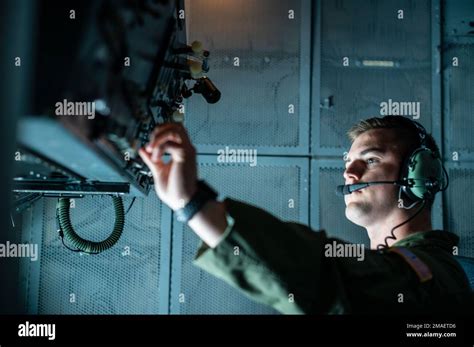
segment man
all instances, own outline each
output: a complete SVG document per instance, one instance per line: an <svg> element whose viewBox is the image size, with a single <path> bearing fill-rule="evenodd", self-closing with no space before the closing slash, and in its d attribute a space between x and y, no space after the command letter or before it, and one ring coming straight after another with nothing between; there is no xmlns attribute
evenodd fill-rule
<svg viewBox="0 0 474 347"><path fill-rule="evenodd" d="M284 313L358 313L381 312L424 312L458 310L471 291L465 274L451 254L459 239L450 232L432 230L430 214L432 200L415 203L404 194L400 196L400 186L389 184L372 185L345 196L346 218L367 229L371 244L371 250L364 250L362 260L353 256L328 256L328 247L342 247L348 244L341 240L328 238L324 231L316 232L301 224L283 221L256 207L228 198L223 202L216 201L208 188L197 182L196 152L184 128L178 124L167 124L157 128L152 134L149 144L138 152L152 172L158 196L184 220L204 242L195 259L197 265L224 280L257 301L267 304ZM399 181L405 158L422 144L420 130L406 117L388 116L383 118L373 118L359 123L348 132L353 143L346 157L345 183L384 181ZM425 134L424 144L437 154L438 150L432 136ZM160 158L165 153L169 153L173 159L166 165Z"/></svg>

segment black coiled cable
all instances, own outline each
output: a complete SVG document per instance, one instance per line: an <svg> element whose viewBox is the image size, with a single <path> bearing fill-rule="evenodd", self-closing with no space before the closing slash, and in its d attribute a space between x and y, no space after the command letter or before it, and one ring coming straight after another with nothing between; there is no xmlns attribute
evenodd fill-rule
<svg viewBox="0 0 474 347"><path fill-rule="evenodd" d="M391 240L397 240L397 239L394 234L395 229L396 229L412 220L413 219L422 211L426 204L426 200L422 200L421 206L419 208L413 215L403 222L399 224L393 228L392 229L389 236L385 237L384 242L384 244L379 244L377 247L377 251L381 251L385 250L389 248L388 241Z"/></svg>
<svg viewBox="0 0 474 347"><path fill-rule="evenodd" d="M124 223L125 219L123 202L121 197L112 196L113 203L116 217L113 231L108 238L100 242L96 242L83 239L76 232L71 224L70 215L70 198L59 198L57 205L57 218L59 226L59 230L61 238L65 238L69 244L76 248L76 251L92 254L98 254L112 247L120 238L124 227ZM66 246L68 249L72 249Z"/></svg>

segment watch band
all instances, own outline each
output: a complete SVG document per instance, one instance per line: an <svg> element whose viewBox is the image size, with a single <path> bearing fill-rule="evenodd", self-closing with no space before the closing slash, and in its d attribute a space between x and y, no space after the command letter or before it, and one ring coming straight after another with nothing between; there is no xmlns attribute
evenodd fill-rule
<svg viewBox="0 0 474 347"><path fill-rule="evenodd" d="M178 221L183 223L187 223L196 213L200 211L205 204L210 200L215 200L218 195L216 191L212 188L203 180L199 180L197 183L197 190L189 202L182 208L175 211L176 216Z"/></svg>

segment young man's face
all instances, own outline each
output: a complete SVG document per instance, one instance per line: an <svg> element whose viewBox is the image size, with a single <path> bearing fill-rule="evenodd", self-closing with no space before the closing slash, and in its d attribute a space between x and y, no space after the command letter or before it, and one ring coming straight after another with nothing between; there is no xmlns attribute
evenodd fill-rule
<svg viewBox="0 0 474 347"><path fill-rule="evenodd" d="M347 156L346 167L344 172L345 184L351 184L359 182L382 181L386 180L391 181L398 180L400 168L402 160L400 144L396 143L395 133L390 129L374 129L365 132L358 136L354 141ZM379 223L385 219L394 209L398 209L398 186L385 184L387 185L381 185L371 186L348 195L344 196L346 207L345 213L347 218L354 223L363 227L368 227L372 224Z"/></svg>

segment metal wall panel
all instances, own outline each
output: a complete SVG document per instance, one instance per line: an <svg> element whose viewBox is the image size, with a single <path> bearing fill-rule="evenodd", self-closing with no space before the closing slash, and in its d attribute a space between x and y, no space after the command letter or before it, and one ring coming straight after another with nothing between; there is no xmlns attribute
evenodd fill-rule
<svg viewBox="0 0 474 347"><path fill-rule="evenodd" d="M200 176L208 181L220 194L221 198L229 197L249 203L262 208L273 214L282 220L295 221L308 225L308 159L292 158L258 157L258 164L254 168L244 164L225 164L217 163L215 156L199 156L199 166ZM276 313L273 309L256 303L252 301L222 281L203 271L192 264L194 258L200 242L198 238L189 227L175 221L173 225L173 251L170 308L171 314L267 314ZM294 208L289 207L289 199L294 199Z"/></svg>
<svg viewBox="0 0 474 347"><path fill-rule="evenodd" d="M472 183L474 175L474 141L472 135L474 128L474 103L473 99L474 91L474 32L473 28L474 14L474 4L471 0L442 1L443 19L443 59L442 74L444 87L443 92L444 109L443 121L444 156L448 171L450 182L449 188L443 193L444 207L444 223L445 229L455 233L460 237L459 256L474 257L473 214L474 207Z"/></svg>
<svg viewBox="0 0 474 347"><path fill-rule="evenodd" d="M471 0L444 0L442 1L444 24L444 38L445 42L458 44L467 43L474 43L474 31L473 27L474 19L474 2Z"/></svg>
<svg viewBox="0 0 474 347"><path fill-rule="evenodd" d="M473 213L474 209L474 185L472 184L474 177L474 163L468 163L464 164L456 163L450 163L448 166L448 172L450 179L449 187L444 194L445 204L444 203L445 217L445 229L455 233L460 237L459 252L459 256L474 257L474 217Z"/></svg>
<svg viewBox="0 0 474 347"><path fill-rule="evenodd" d="M124 230L122 236L115 246L97 255L90 255L69 251L61 243L56 230L55 206L57 198L45 198L33 206L33 217L39 213L43 217L41 222L36 217L32 223L33 232L36 236L41 235L41 258L34 268L30 268L26 274L28 301L27 310L32 313L45 314L151 314L168 313L169 264L169 221L171 214L168 210L162 208L156 194L152 194L146 199L138 198L126 216ZM71 220L78 234L87 239L94 241L105 239L112 230L115 217L111 198L107 196L87 196L81 199L75 199L75 207L71 209ZM130 205L132 198L124 198L125 210ZM160 225L166 225L166 218L168 226L163 229ZM28 214L24 214L26 219L30 218Z"/></svg>
<svg viewBox="0 0 474 347"><path fill-rule="evenodd" d="M450 46L445 53L445 65L444 76L445 86L444 90L445 110L445 132L444 136L446 153L447 159L452 159L455 151L459 161L474 161L474 139L472 135L474 126L474 40L471 44L467 44ZM457 67L452 65L455 63L454 58L456 58Z"/></svg>
<svg viewBox="0 0 474 347"><path fill-rule="evenodd" d="M313 80L312 123L312 152L319 155L335 155L340 156L349 145L349 141L344 137L348 127L359 120L380 115L380 103L390 100L400 102L420 102L420 122L430 131L432 130L431 99L432 87L431 62L432 58L431 35L431 2L427 0L423 1L384 1L324 0L318 2L319 13L317 17L314 53L315 64L319 69ZM393 67L368 67L364 60L393 62ZM349 58L349 66L343 66L343 57ZM402 20L397 18L399 9L404 11Z"/></svg>
<svg viewBox="0 0 474 347"><path fill-rule="evenodd" d="M309 150L309 99L311 2L307 0L292 1L286 0L194 0L186 2L189 43L195 40L202 41L207 49L211 52L209 76L222 92L222 98L217 104L209 105L199 95L187 100L185 123L193 140L197 145L199 152L215 154L217 149L223 144L257 148L261 154L307 154ZM234 66L234 57L240 58L240 66ZM294 10L294 19L288 19L290 10ZM294 105L294 113L290 113L289 104Z"/></svg>
<svg viewBox="0 0 474 347"><path fill-rule="evenodd" d="M40 198L34 205L23 212L22 217L22 223L21 236L22 242L38 247L38 259L35 261L31 261L30 258L22 258L20 262L20 297L22 313L34 314L38 313L39 286L40 278L41 261L42 257L41 252L41 248L43 235L42 231L44 204L44 200Z"/></svg>

